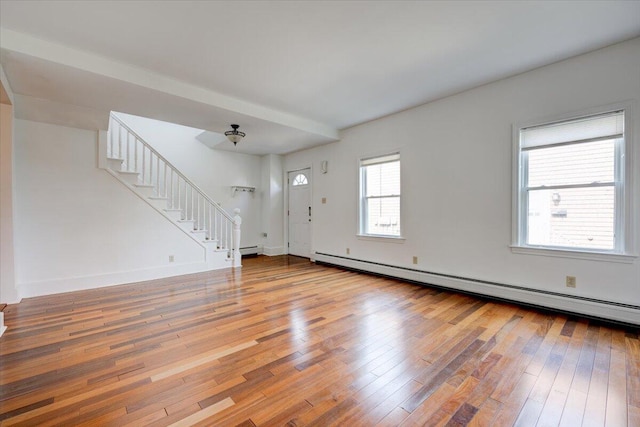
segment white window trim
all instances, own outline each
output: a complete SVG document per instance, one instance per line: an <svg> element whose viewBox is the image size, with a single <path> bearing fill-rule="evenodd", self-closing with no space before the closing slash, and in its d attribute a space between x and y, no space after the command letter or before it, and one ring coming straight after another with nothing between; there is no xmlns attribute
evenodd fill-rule
<svg viewBox="0 0 640 427"><path fill-rule="evenodd" d="M512 129L512 241L510 246L512 253L529 255L558 257L612 262L633 263L638 258L634 230L637 230L640 225L634 215L634 207L636 202L633 198L634 182L634 147L637 143L634 138L634 121L637 109L634 101L626 101L562 115L557 115L513 124ZM612 251L602 251L585 249L528 245L523 242L526 233L524 229L525 223L521 219L523 206L521 188L522 176L520 142L520 131L524 128L556 122L570 120L616 110L625 110L625 140L621 166L624 182L624 190L616 189L616 194L622 196L621 208L616 211L616 233L619 233L620 248Z"/></svg>
<svg viewBox="0 0 640 427"><path fill-rule="evenodd" d="M401 161L402 157L401 149L393 149L388 151L373 153L359 157L357 161L357 207L356 211L357 217L357 229L356 236L358 240L372 241L394 243L404 243L406 239L403 236L404 225L403 218L403 212L402 181L403 170ZM400 188L401 188L399 197L400 201L400 235L396 236L390 235L369 234L363 233L362 216L362 196L361 192L362 188L361 175L361 163L365 160L394 155L398 155L400 163Z"/></svg>
<svg viewBox="0 0 640 427"><path fill-rule="evenodd" d="M376 241L388 243L404 243L406 240L406 238L399 236L378 235L370 234L363 234L359 233L355 236L360 240L371 241Z"/></svg>
<svg viewBox="0 0 640 427"><path fill-rule="evenodd" d="M561 248L540 247L532 246L522 246L512 245L510 246L512 253L519 254L541 256L564 258L581 259L593 261L602 261L633 264L637 258L637 255L631 255L608 252L597 252L585 250L577 250Z"/></svg>

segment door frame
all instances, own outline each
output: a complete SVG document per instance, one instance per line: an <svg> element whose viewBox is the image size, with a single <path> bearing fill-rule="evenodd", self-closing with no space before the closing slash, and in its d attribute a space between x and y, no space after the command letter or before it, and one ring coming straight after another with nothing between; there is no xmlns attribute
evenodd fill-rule
<svg viewBox="0 0 640 427"><path fill-rule="evenodd" d="M312 212L312 224L309 230L309 255L311 261L315 261L315 253L313 243L313 227L315 214L315 210L313 194L313 188L315 179L313 171L313 164L290 169L284 171L284 178L283 182L286 183L284 194L284 225L283 229L284 233L284 253L288 255L289 253L289 185L290 185L288 181L290 173L308 169L311 177L311 184L309 188L310 201Z"/></svg>

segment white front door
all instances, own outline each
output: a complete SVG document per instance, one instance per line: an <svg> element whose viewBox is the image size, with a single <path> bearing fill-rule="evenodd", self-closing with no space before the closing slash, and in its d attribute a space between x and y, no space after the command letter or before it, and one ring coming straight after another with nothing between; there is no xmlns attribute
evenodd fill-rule
<svg viewBox="0 0 640 427"><path fill-rule="evenodd" d="M310 258L310 237L312 213L311 210L311 169L305 169L300 171L288 172L288 179L289 200L288 213L288 254Z"/></svg>

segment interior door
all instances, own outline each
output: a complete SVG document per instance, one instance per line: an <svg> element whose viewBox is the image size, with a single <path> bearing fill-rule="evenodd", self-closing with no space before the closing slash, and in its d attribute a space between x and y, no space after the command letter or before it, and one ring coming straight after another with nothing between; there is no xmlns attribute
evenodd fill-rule
<svg viewBox="0 0 640 427"><path fill-rule="evenodd" d="M310 258L310 237L312 214L311 209L311 173L310 169L288 172L288 190L289 194L288 203L288 250L289 254L303 257Z"/></svg>

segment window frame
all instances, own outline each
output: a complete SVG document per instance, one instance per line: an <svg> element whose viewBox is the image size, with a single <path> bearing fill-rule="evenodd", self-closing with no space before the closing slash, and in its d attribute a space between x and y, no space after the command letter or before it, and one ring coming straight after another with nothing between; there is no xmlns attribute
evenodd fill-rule
<svg viewBox="0 0 640 427"><path fill-rule="evenodd" d="M403 228L402 211L402 173L401 154L399 150L391 150L391 151L379 154L365 156L358 158L358 204L357 237L364 240L376 240L402 243L405 240L402 234ZM393 195L377 196L374 198L380 198L397 197L399 205L399 231L397 235L392 235L368 233L366 229L366 202L368 198L364 196L365 192L364 169L367 166L378 164L395 162L399 162L400 195ZM363 162L366 162L393 156L397 156L397 160L384 161L371 163L370 165L363 165Z"/></svg>
<svg viewBox="0 0 640 427"><path fill-rule="evenodd" d="M513 124L512 129L512 158L512 241L510 246L513 253L532 255L537 255L629 263L634 262L637 257L635 253L636 245L632 231L637 225L632 211L634 207L633 192L633 146L635 142L633 138L633 121L635 109L632 102L623 102L594 108L577 112ZM620 141L614 142L614 236L614 248L610 250L544 245L531 245L527 243L527 232L528 218L526 190L525 186L526 182L527 166L521 146L521 131L527 128L549 125L611 113L616 111L624 111L624 134Z"/></svg>

